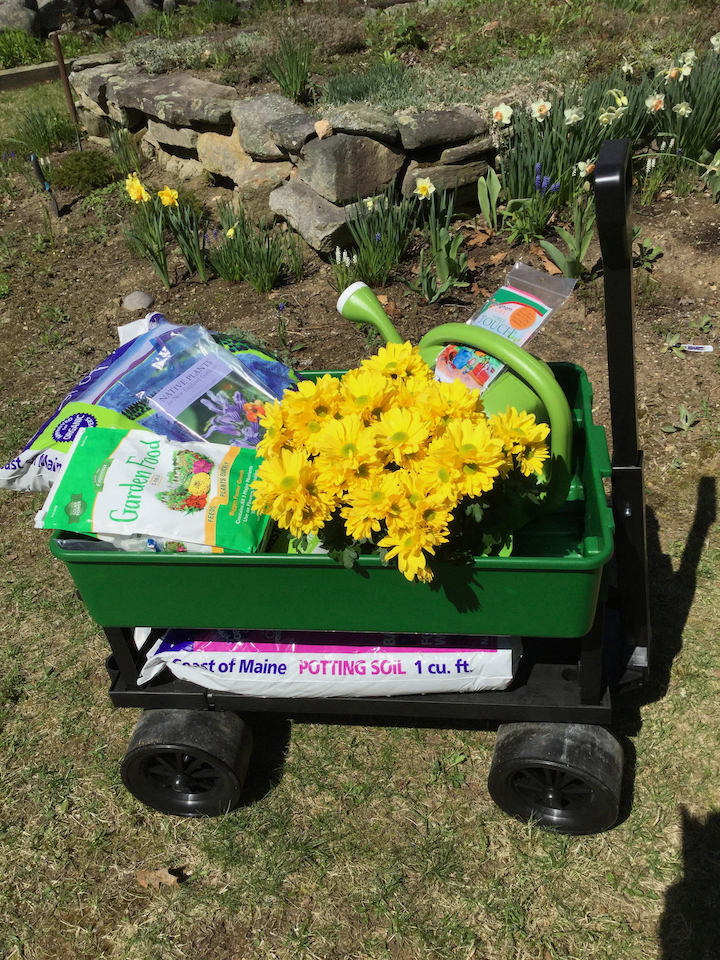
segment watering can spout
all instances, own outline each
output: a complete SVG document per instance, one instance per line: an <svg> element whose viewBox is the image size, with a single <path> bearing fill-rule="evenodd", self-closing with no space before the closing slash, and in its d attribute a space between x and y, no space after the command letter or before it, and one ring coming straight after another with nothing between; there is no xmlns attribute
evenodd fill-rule
<svg viewBox="0 0 720 960"><path fill-rule="evenodd" d="M375 294L368 285L361 281L357 281L346 288L340 296L337 302L337 310L345 318L357 324L369 324L375 327L386 342L403 343L403 339L392 324Z"/></svg>

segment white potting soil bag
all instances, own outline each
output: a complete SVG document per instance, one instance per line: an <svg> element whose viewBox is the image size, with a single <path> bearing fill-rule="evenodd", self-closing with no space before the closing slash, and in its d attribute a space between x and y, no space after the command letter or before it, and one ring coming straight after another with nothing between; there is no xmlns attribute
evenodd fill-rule
<svg viewBox="0 0 720 960"><path fill-rule="evenodd" d="M307 697L369 697L430 693L469 692L506 689L512 681L520 647L518 638L397 635L382 636L382 645L367 645L372 635L360 634L219 630L193 635L188 631L172 630L151 647L138 682L146 683L167 668L176 676L210 689L258 697L288 698Z"/></svg>

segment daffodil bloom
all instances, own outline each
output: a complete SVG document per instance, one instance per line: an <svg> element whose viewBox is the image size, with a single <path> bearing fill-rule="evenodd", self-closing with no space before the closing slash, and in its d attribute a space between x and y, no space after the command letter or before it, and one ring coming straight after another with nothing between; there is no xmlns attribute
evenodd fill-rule
<svg viewBox="0 0 720 960"><path fill-rule="evenodd" d="M551 102L544 101L538 101L531 103L530 108L532 118L537 120L540 122L544 121L549 115L552 108Z"/></svg>
<svg viewBox="0 0 720 960"><path fill-rule="evenodd" d="M585 178L593 173L595 168L595 164L593 160L589 159L586 161L582 161L578 162L577 166L578 172L581 178Z"/></svg>
<svg viewBox="0 0 720 960"><path fill-rule="evenodd" d="M158 192L158 196L165 207L169 206L174 207L178 207L178 191L173 189L166 185L163 190Z"/></svg>
<svg viewBox="0 0 720 960"><path fill-rule="evenodd" d="M664 104L665 94L654 93L645 100L645 104L650 113L658 112L664 108Z"/></svg>
<svg viewBox="0 0 720 960"><path fill-rule="evenodd" d="M632 76L634 72L633 67L630 61L626 58L624 58L621 67L621 69L624 75Z"/></svg>
<svg viewBox="0 0 720 960"><path fill-rule="evenodd" d="M615 120L619 119L627 113L629 107L622 105L616 108L615 115Z"/></svg>
<svg viewBox="0 0 720 960"><path fill-rule="evenodd" d="M680 68L678 80L681 82L685 79L684 78L690 75L692 71L692 65L687 63Z"/></svg>
<svg viewBox="0 0 720 960"><path fill-rule="evenodd" d="M139 179L137 174L133 173L126 178L125 187L130 197L136 204L150 202L150 195Z"/></svg>
<svg viewBox="0 0 720 960"><path fill-rule="evenodd" d="M666 85L669 81L677 79L680 73L680 68L676 66L672 66L666 71L665 76L665 83Z"/></svg>
<svg viewBox="0 0 720 960"><path fill-rule="evenodd" d="M566 126L574 125L584 119L585 113L583 106L577 105L579 106L564 109L564 121Z"/></svg>
<svg viewBox="0 0 720 960"><path fill-rule="evenodd" d="M235 235L236 228L239 222L240 221L236 221L236 223L226 231L226 237L231 240Z"/></svg>
<svg viewBox="0 0 720 960"><path fill-rule="evenodd" d="M375 198L367 198L363 201L368 211L373 211L375 204ZM339 251L339 247L336 249Z"/></svg>
<svg viewBox="0 0 720 960"><path fill-rule="evenodd" d="M613 88L606 91L604 95L611 95L615 100L617 108L623 106L627 107L628 103L628 99L624 92L619 89Z"/></svg>
<svg viewBox="0 0 720 960"><path fill-rule="evenodd" d="M430 178L417 178L414 193L416 195L422 199L429 199L436 189Z"/></svg>
<svg viewBox="0 0 720 960"><path fill-rule="evenodd" d="M692 113L692 109L690 105L687 101L683 101L673 106L672 110L681 117L687 117Z"/></svg>
<svg viewBox="0 0 720 960"><path fill-rule="evenodd" d="M720 31L714 35L710 37L710 43L715 54L720 53Z"/></svg>
<svg viewBox="0 0 720 960"><path fill-rule="evenodd" d="M503 102L502 102L493 109L493 118L494 122L503 125L507 125L511 122L511 118L513 114L513 110L510 106Z"/></svg>
<svg viewBox="0 0 720 960"><path fill-rule="evenodd" d="M681 59L683 63L687 65L694 66L698 58L696 53L694 49L690 49L681 54Z"/></svg>
<svg viewBox="0 0 720 960"><path fill-rule="evenodd" d="M617 110L615 107L606 107L608 108L601 109L598 117L599 121L602 125L609 125L613 123L616 118Z"/></svg>

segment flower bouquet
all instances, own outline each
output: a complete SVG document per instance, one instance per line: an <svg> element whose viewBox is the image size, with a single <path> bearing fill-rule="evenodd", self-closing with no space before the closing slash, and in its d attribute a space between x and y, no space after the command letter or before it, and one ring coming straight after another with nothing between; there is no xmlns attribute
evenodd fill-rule
<svg viewBox="0 0 720 960"><path fill-rule="evenodd" d="M427 557L475 556L507 545L523 499L538 499L538 481L550 452L545 443L550 427L509 406L505 413L486 417L479 392L457 381L443 384L433 379L433 372L410 343L390 344L339 379L328 375L300 383L297 391L287 391L281 400L267 405L260 424L266 431L256 450L264 459L254 483L254 510L271 516L281 529L287 529L302 553L308 537L316 535L330 554L350 568L361 553L378 553L386 564L394 559L406 579L430 582L434 576Z"/></svg>

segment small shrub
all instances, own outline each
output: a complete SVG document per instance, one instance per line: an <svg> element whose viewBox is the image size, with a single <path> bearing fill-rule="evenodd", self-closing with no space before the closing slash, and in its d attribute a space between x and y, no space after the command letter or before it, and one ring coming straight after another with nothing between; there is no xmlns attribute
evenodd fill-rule
<svg viewBox="0 0 720 960"><path fill-rule="evenodd" d="M117 172L112 162L101 154L95 151L69 153L53 172L53 183L58 186L84 193L88 193L106 186L116 178Z"/></svg>

